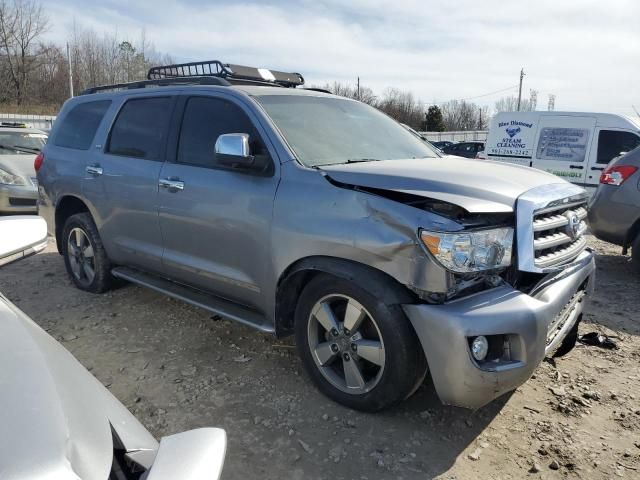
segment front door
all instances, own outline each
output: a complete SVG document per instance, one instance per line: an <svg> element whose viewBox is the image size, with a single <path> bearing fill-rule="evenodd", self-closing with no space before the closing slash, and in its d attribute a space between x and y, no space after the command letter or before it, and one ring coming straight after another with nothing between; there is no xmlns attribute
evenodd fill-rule
<svg viewBox="0 0 640 480"><path fill-rule="evenodd" d="M583 185L585 181L590 150L592 142L591 136L594 130L596 119L592 117L579 117L559 115L542 116L539 123L532 167L544 170L559 176L570 182Z"/></svg>
<svg viewBox="0 0 640 480"><path fill-rule="evenodd" d="M158 182L165 153L165 141L171 113L175 98L166 96L134 98L126 101L120 110L100 152L95 152L86 167L86 175L83 184L84 195L95 208L96 221L106 250L113 262L156 272L161 271L162 247L158 217Z"/></svg>
<svg viewBox="0 0 640 480"><path fill-rule="evenodd" d="M165 163L161 171L160 182L164 184L159 191L159 218L164 243L163 266L166 275L175 280L261 310L264 306L262 300L262 289L268 276L271 256L270 234L273 205L279 178L279 169L274 155L269 153L249 110L230 99L211 96L193 96L180 100L183 105L182 123L174 161ZM218 136L227 133L249 133L251 155L268 155L270 167L263 172L244 171L217 164L214 148Z"/></svg>
<svg viewBox="0 0 640 480"><path fill-rule="evenodd" d="M640 136L636 133L624 130L612 128L597 128L595 137L593 151L591 155L587 171L586 184L594 187L598 185L600 175L610 161L622 154L631 151L640 145Z"/></svg>

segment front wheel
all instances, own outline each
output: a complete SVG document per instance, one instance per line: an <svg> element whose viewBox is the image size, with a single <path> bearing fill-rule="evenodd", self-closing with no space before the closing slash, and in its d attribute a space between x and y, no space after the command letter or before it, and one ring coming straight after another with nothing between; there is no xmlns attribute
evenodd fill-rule
<svg viewBox="0 0 640 480"><path fill-rule="evenodd" d="M322 275L313 279L303 290L296 311L295 325L297 346L305 368L319 389L331 399L351 408L364 411L377 411L391 406L410 396L425 377L427 368L426 359L413 329L399 306L386 304L355 284L327 275Z"/></svg>

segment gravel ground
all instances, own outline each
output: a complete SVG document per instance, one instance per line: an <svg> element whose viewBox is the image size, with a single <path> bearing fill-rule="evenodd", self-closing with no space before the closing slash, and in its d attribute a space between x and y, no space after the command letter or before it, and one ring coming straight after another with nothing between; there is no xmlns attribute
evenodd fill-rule
<svg viewBox="0 0 640 480"><path fill-rule="evenodd" d="M4 268L0 274L0 290L68 349L133 412L156 437L204 426L217 426L226 429L229 441L223 479L403 479L424 478L463 479L578 478L601 479L617 477L640 478L640 278L632 273L628 259L619 255L619 248L590 238L590 244L598 253L597 289L579 332L599 331L607 334L621 347L614 351L580 345L567 356L541 365L531 380L514 392L475 412L440 405L428 381L417 394L397 408L375 415L353 412L324 398L305 376L290 339L281 341L238 324L212 318L207 312L131 284L99 297L75 289L67 278L62 261L53 244L43 253Z"/></svg>

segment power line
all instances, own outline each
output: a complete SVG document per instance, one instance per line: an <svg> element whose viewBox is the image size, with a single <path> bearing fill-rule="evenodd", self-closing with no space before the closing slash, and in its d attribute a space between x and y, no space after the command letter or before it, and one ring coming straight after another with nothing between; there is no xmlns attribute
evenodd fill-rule
<svg viewBox="0 0 640 480"><path fill-rule="evenodd" d="M458 99L450 99L452 100L438 102L434 101L433 104L439 104L448 103L448 102L453 100L466 101L475 99L489 96L507 91L512 90L518 87L519 85L520 84L516 84L509 87L498 90L483 94L475 96Z"/></svg>

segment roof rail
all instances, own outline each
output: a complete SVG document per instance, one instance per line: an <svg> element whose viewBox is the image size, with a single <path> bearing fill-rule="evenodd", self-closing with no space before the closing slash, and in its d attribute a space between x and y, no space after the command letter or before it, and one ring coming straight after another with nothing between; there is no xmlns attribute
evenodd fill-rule
<svg viewBox="0 0 640 480"><path fill-rule="evenodd" d="M158 66L150 68L147 75L148 80L176 78L209 77L221 78L233 83L252 83L266 85L278 85L284 87L293 88L304 84L304 79L300 73L291 73L233 64L224 64L218 60L195 62Z"/></svg>
<svg viewBox="0 0 640 480"><path fill-rule="evenodd" d="M223 78L207 77L201 77L175 78L169 78L139 81L133 82L105 85L88 88L81 92L81 95L91 94L103 91L132 89L145 88L149 86L191 85L207 85L230 86L231 84Z"/></svg>

